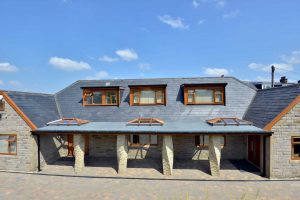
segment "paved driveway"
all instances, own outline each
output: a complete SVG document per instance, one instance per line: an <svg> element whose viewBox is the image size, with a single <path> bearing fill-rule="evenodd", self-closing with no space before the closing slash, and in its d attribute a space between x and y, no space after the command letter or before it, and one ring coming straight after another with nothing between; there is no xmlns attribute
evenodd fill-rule
<svg viewBox="0 0 300 200"><path fill-rule="evenodd" d="M299 199L300 193L300 181L267 181L263 180L257 181L194 181L166 180L144 179L106 178L71 177L61 176L28 174L0 172L0 199L14 199L18 200L35 199L41 199L45 200L50 199L107 199L111 200L118 199L157 199L162 200L166 199L175 200L184 200L203 199L207 200L214 199L281 199Z"/></svg>

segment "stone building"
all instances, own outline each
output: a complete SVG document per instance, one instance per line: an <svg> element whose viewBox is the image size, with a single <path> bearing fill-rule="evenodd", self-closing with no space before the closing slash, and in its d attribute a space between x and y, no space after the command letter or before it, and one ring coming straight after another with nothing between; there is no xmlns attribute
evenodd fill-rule
<svg viewBox="0 0 300 200"><path fill-rule="evenodd" d="M95 158L117 159L119 173L126 173L128 159L140 159L153 158L160 159L163 174L172 175L173 165L178 159L197 160L207 160L210 166L211 175L216 176L220 175L220 160L246 160L260 169L263 176L272 177L300 177L300 149L299 114L300 88L299 84L280 88L260 90L233 77L221 77L219 78L175 78L141 79L93 80L80 80L67 87L55 94L45 94L9 91L0 91L0 170L25 171L43 170L43 167L65 157L75 157L74 167L75 173L80 173L85 166L84 157Z"/></svg>

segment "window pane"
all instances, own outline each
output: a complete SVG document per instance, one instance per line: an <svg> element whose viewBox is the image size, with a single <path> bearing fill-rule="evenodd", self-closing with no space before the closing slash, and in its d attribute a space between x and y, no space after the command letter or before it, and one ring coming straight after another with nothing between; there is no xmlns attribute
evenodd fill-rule
<svg viewBox="0 0 300 200"><path fill-rule="evenodd" d="M193 95L194 97L193 93L194 95L194 90L188 90L188 103L193 103Z"/></svg>
<svg viewBox="0 0 300 200"><path fill-rule="evenodd" d="M139 136L140 135L132 135L132 140L131 140L133 144L136 144L140 143Z"/></svg>
<svg viewBox="0 0 300 200"><path fill-rule="evenodd" d="M294 145L294 149L293 156L295 158L300 158L300 144L294 144L293 147Z"/></svg>
<svg viewBox="0 0 300 200"><path fill-rule="evenodd" d="M134 95L133 100L134 103L139 103L139 92L138 91L134 91L133 97Z"/></svg>
<svg viewBox="0 0 300 200"><path fill-rule="evenodd" d="M96 104L102 104L102 93L100 92L94 92L93 95L93 103Z"/></svg>
<svg viewBox="0 0 300 200"><path fill-rule="evenodd" d="M88 104L92 104L92 97L91 96L87 96L86 99L86 103Z"/></svg>
<svg viewBox="0 0 300 200"><path fill-rule="evenodd" d="M213 103L214 101L214 96L213 98L214 93L213 90L207 89L197 89L199 90L195 90L196 99L194 100L198 103Z"/></svg>
<svg viewBox="0 0 300 200"><path fill-rule="evenodd" d="M151 90L145 90L143 91L142 89L140 96L141 94L140 99L140 103L143 104L154 104L155 102L155 91Z"/></svg>
<svg viewBox="0 0 300 200"><path fill-rule="evenodd" d="M220 90L216 90L215 93L215 102L218 103L223 102L223 94Z"/></svg>
<svg viewBox="0 0 300 200"><path fill-rule="evenodd" d="M297 137L298 138L293 138L293 142L300 142L300 136L299 138Z"/></svg>
<svg viewBox="0 0 300 200"><path fill-rule="evenodd" d="M159 90L160 91L156 91L156 103L164 103L164 96L163 92Z"/></svg>
<svg viewBox="0 0 300 200"><path fill-rule="evenodd" d="M116 104L117 103L116 92L107 92L106 95L106 104Z"/></svg>
<svg viewBox="0 0 300 200"><path fill-rule="evenodd" d="M16 154L16 136L7 136L2 135L1 137L0 135L0 153L7 154Z"/></svg>

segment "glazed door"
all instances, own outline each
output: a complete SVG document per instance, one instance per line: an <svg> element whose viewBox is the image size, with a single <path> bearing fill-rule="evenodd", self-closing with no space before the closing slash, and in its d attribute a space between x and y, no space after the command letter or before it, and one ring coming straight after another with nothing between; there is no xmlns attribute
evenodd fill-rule
<svg viewBox="0 0 300 200"><path fill-rule="evenodd" d="M248 136L248 160L254 164L258 167L260 167L260 136Z"/></svg>
<svg viewBox="0 0 300 200"><path fill-rule="evenodd" d="M72 157L74 156L74 152L73 139L73 135L69 134L71 135L68 135L68 156L72 156ZM89 136L85 136L85 155L88 155L89 153Z"/></svg>

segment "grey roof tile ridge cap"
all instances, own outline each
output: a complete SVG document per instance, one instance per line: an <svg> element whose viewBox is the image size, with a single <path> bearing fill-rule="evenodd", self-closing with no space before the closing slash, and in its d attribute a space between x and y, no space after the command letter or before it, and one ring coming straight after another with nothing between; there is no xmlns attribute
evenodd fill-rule
<svg viewBox="0 0 300 200"><path fill-rule="evenodd" d="M9 94L10 93L21 93L33 95L43 95L50 96L54 96L54 94L47 93L35 92L30 92L22 91L8 90L0 90L1 91L5 92Z"/></svg>
<svg viewBox="0 0 300 200"><path fill-rule="evenodd" d="M131 78L115 79L101 79L85 80L77 80L81 82L99 81L106 81L123 80L154 80L152 79L156 80L173 79L207 79L205 78L210 79L216 79L229 78L233 78L235 77L228 76L224 76L226 77L170 77L154 78ZM238 80L239 79L235 78L236 79Z"/></svg>
<svg viewBox="0 0 300 200"><path fill-rule="evenodd" d="M232 76L228 76L228 77L233 79L237 81L250 88L256 91L258 91L258 90L252 83L251 85L246 83L246 82L243 81L237 78Z"/></svg>
<svg viewBox="0 0 300 200"><path fill-rule="evenodd" d="M57 99L57 95L55 93L54 98L55 102L59 117L62 118L63 117L60 105Z"/></svg>
<svg viewBox="0 0 300 200"><path fill-rule="evenodd" d="M78 80L74 82L67 86L55 93L54 94L55 96L66 90L74 85L76 85L78 83L84 81L82 80Z"/></svg>
<svg viewBox="0 0 300 200"><path fill-rule="evenodd" d="M252 97L251 101L248 105L246 110L243 115L242 119L246 119L245 118L247 115L249 111L252 106L252 105L256 98L258 94L258 93L257 89L256 92L254 96Z"/></svg>

